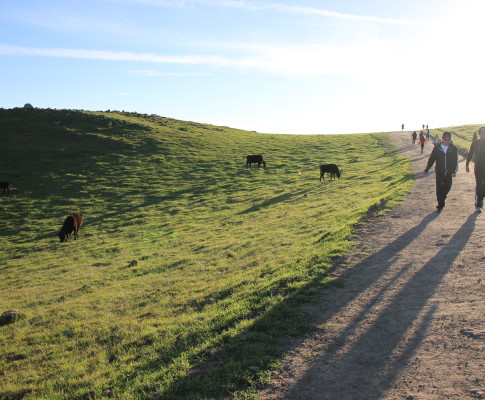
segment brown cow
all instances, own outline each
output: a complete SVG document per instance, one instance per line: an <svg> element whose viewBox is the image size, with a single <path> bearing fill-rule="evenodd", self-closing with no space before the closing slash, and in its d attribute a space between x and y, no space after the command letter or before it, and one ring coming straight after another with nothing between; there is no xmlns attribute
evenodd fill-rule
<svg viewBox="0 0 485 400"><path fill-rule="evenodd" d="M266 167L266 163L262 155L248 155L247 158L246 165L246 169L249 165L250 168L252 168L251 165L253 163L257 163L259 168L262 163L264 167Z"/></svg>
<svg viewBox="0 0 485 400"><path fill-rule="evenodd" d="M82 224L82 220L83 218L81 213L77 212L78 213L73 213L68 216L65 220L61 230L58 235L61 243L67 242L68 238L73 231L74 233L74 239L77 240L79 230Z"/></svg>
<svg viewBox="0 0 485 400"><path fill-rule="evenodd" d="M0 189L3 189L3 192L9 194L9 182L0 182Z"/></svg>
<svg viewBox="0 0 485 400"><path fill-rule="evenodd" d="M324 175L326 173L330 173L331 180L332 179L334 179L336 175L339 179L341 175L341 171L336 164L324 164L320 166L320 182L322 179L325 180Z"/></svg>

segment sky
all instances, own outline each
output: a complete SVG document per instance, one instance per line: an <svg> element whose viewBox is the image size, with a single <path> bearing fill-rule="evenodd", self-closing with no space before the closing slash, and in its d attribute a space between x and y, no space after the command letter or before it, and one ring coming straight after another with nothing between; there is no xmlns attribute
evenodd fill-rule
<svg viewBox="0 0 485 400"><path fill-rule="evenodd" d="M22 107L26 103L43 108L128 111L268 133L317 134L367 133L400 130L405 123L405 130L421 129L424 123L432 128L484 123L485 57L483 50L485 42L485 0L152 0L0 0L0 108Z"/></svg>

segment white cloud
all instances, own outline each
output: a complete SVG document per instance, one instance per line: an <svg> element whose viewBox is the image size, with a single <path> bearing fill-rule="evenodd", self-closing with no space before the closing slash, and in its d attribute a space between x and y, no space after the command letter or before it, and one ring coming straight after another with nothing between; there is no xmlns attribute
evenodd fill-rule
<svg viewBox="0 0 485 400"><path fill-rule="evenodd" d="M210 76L213 74L205 73L192 73L170 72L162 72L151 70L134 70L129 72L131 73L138 76L149 77L193 77L206 76Z"/></svg>
<svg viewBox="0 0 485 400"><path fill-rule="evenodd" d="M292 5L287 5L276 3L271 3L267 4L254 2L238 1L223 1L219 2L211 1L200 1L202 3L227 7L232 7L243 8L251 10L276 10L285 12L318 16L351 20L365 21L389 24L410 25L415 25L419 24L418 22L394 18L385 18L373 16L367 16L343 13L333 11L325 9Z"/></svg>
<svg viewBox="0 0 485 400"><path fill-rule="evenodd" d="M2 44L0 46L0 55L37 56L43 56L69 58L96 59L101 60L124 61L138 61L173 64L199 64L218 65L222 66L234 64L235 62L223 56L209 56L195 55L175 56L146 53L120 52L101 50L69 49L67 48L38 48L14 46Z"/></svg>
<svg viewBox="0 0 485 400"><path fill-rule="evenodd" d="M0 55L25 56L36 56L121 61L145 62L165 64L194 65L201 65L243 70L256 71L290 77L302 77L321 76L329 74L343 75L361 79L381 74L386 69L384 65L380 65L380 55L384 54L390 59L397 58L398 44L388 41L375 41L371 42L357 42L345 45L333 44L291 45L267 45L235 44L231 45L232 49L238 48L245 51L248 55L231 58L223 55L180 55L176 56L159 54L60 48L38 48L0 45ZM161 76L165 74L149 70L142 70L137 73L142 75ZM200 72L189 74L200 76Z"/></svg>
<svg viewBox="0 0 485 400"><path fill-rule="evenodd" d="M289 5L278 3L267 3L255 1L233 0L110 0L118 2L131 2L155 5L166 7L191 7L199 5L204 6L244 9L252 11L274 10L288 13L309 15L333 18L381 23L386 24L409 25L415 25L422 24L419 22L396 18L386 18L374 16L370 16L342 13L325 9L313 7L308 7L296 5Z"/></svg>

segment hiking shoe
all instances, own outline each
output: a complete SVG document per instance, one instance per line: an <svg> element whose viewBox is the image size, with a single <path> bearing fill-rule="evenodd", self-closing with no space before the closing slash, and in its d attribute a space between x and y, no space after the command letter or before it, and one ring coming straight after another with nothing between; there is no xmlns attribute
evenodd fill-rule
<svg viewBox="0 0 485 400"><path fill-rule="evenodd" d="M443 209L442 207L437 207L437 213L441 213Z"/></svg>
<svg viewBox="0 0 485 400"><path fill-rule="evenodd" d="M481 213L482 212L482 208L480 207L476 207L476 211L477 213Z"/></svg>

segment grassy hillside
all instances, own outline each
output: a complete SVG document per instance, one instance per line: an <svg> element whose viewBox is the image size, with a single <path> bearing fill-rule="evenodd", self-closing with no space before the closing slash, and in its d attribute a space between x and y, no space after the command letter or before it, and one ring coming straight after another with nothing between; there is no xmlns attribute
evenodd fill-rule
<svg viewBox="0 0 485 400"><path fill-rule="evenodd" d="M251 398L251 387L266 378L284 350L284 338L313 329L312 318L300 305L311 302L322 287L337 283L328 275L333 263L350 247L349 237L358 222L371 209L398 201L413 184L406 160L389 149L386 133L314 136L268 135L147 115L56 110L1 109L0 114L0 180L12 182L11 196L0 194L0 312L13 309L26 313L26 319L0 326L0 399L168 399ZM81 211L85 217L79 240L60 244L56 234L69 212ZM336 163L343 168L342 179L320 183L318 167L322 163ZM246 154L264 154L268 168L245 169Z"/></svg>

